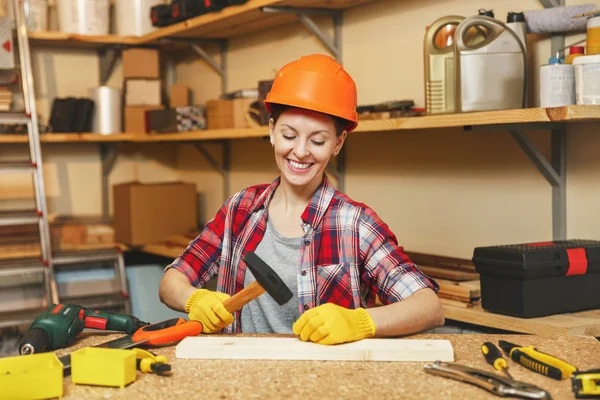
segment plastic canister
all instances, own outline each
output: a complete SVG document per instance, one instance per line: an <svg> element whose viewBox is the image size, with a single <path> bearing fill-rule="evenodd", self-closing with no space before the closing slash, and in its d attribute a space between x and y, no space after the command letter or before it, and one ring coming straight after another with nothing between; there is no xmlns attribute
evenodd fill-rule
<svg viewBox="0 0 600 400"><path fill-rule="evenodd" d="M575 104L575 92L574 69L573 65L565 64L561 64L559 58L553 57L549 59L549 63L540 67L540 107L557 107Z"/></svg>
<svg viewBox="0 0 600 400"><path fill-rule="evenodd" d="M584 47L582 46L570 46L569 50L569 54L566 58L564 63L567 64L572 64L573 60L577 57L585 55L584 54Z"/></svg>
<svg viewBox="0 0 600 400"><path fill-rule="evenodd" d="M526 37L527 31L526 22L525 18L524 13L520 12L518 13L512 12L507 13L507 20L506 25L514 31L517 35L521 41L525 49L527 49L527 35Z"/></svg>
<svg viewBox="0 0 600 400"><path fill-rule="evenodd" d="M435 21L432 25L428 27L424 40L425 87L426 114L434 114L451 113L455 111L455 90L454 51L453 47L454 43L454 33L458 24L465 18L461 16L445 16Z"/></svg>
<svg viewBox="0 0 600 400"><path fill-rule="evenodd" d="M122 120L121 116L122 110L122 105L121 91L117 88L106 86L101 86L91 90L91 96L94 102L95 106L93 121L93 132L103 134L107 134L120 133L122 130Z"/></svg>
<svg viewBox="0 0 600 400"><path fill-rule="evenodd" d="M575 72L576 104L600 104L600 54L576 57L573 61L573 65Z"/></svg>
<svg viewBox="0 0 600 400"><path fill-rule="evenodd" d="M586 42L587 50L587 54L590 55L596 54L600 54L600 16L596 17L592 17L587 20L587 44Z"/></svg>
<svg viewBox="0 0 600 400"><path fill-rule="evenodd" d="M150 32L156 29L152 24L150 17L152 7L156 5L166 4L166 0L123 0L115 2L114 13L115 29L115 33L122 36L141 36Z"/></svg>
<svg viewBox="0 0 600 400"><path fill-rule="evenodd" d="M457 110L463 112L522 108L526 106L526 80L527 75L526 52L521 40L515 32L501 21L485 16L472 16L464 19L457 28L455 34L456 78ZM472 28L476 28L485 34L482 40L470 42L467 34Z"/></svg>
<svg viewBox="0 0 600 400"><path fill-rule="evenodd" d="M109 32L109 18L110 0L58 0L58 16L59 28L60 32L87 35L107 35Z"/></svg>
<svg viewBox="0 0 600 400"><path fill-rule="evenodd" d="M23 4L24 4L24 10L27 28L30 31L43 31L47 30L48 20L48 4L47 0L25 0Z"/></svg>

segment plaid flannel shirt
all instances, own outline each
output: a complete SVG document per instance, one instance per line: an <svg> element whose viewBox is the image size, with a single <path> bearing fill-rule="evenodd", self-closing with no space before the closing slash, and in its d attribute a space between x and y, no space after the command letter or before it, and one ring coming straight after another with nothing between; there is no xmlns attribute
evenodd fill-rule
<svg viewBox="0 0 600 400"><path fill-rule="evenodd" d="M403 248L398 246L396 237L372 209L361 203L357 203L334 189L326 177L301 216L304 233L298 272L298 305L300 313L318 305L330 302L348 308L374 305L378 299L383 305L403 300L420 289L430 288L437 292L439 288L438 284L424 275L403 252ZM166 269L175 268L186 275L192 285L200 288L217 275L217 291L233 295L243 289L246 265L242 258L249 251L255 250L265 234L269 201L280 182L278 178L269 185L257 185L237 193L228 200L204 229ZM240 310L234 314L234 322L223 332L241 332Z"/></svg>

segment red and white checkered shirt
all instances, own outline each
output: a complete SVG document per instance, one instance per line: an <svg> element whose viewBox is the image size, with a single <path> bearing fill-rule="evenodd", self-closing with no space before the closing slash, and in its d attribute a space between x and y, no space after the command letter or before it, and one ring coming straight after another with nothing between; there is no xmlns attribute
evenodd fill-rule
<svg viewBox="0 0 600 400"><path fill-rule="evenodd" d="M325 178L301 216L304 233L299 264L298 287L298 304L300 313L318 305L330 302L348 308L375 305L377 297L385 305L405 299L420 289L430 288L437 292L440 288L435 281L425 276L404 253L402 247L398 246L396 237L374 211L365 205L354 201L335 189ZM201 287L217 275L217 291L232 295L243 289L246 265L242 258L249 251L255 251L266 230L268 204L280 181L278 177L273 183L250 187L235 194L225 203L216 215L173 263L166 268L175 268L186 275L193 286ZM234 314L234 322L224 332L241 332L240 310Z"/></svg>

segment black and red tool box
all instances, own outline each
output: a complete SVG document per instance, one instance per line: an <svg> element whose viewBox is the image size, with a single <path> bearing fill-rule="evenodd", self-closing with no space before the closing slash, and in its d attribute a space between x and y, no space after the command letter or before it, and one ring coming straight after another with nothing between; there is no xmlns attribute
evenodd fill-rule
<svg viewBox="0 0 600 400"><path fill-rule="evenodd" d="M476 271L480 274L482 307L491 312L527 318L592 309L600 309L600 241L586 240L566 240L561 241L519 244L475 248L473 258Z"/></svg>

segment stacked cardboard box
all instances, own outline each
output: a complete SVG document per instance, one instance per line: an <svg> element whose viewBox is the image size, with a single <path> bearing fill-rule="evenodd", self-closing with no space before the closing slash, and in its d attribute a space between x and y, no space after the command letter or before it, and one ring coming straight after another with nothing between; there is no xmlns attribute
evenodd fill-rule
<svg viewBox="0 0 600 400"><path fill-rule="evenodd" d="M125 108L124 113L125 131L129 133L142 134L146 134L149 130L147 120L147 111L154 110L163 109L162 100L162 85L160 79L160 68L159 51L155 49L141 48L131 48L122 51L122 66L124 82L124 92Z"/></svg>
<svg viewBox="0 0 600 400"><path fill-rule="evenodd" d="M238 98L231 100L209 100L206 107L208 129L224 129L247 128L251 127L248 121L246 113L249 111L250 107L256 100L255 98Z"/></svg>

